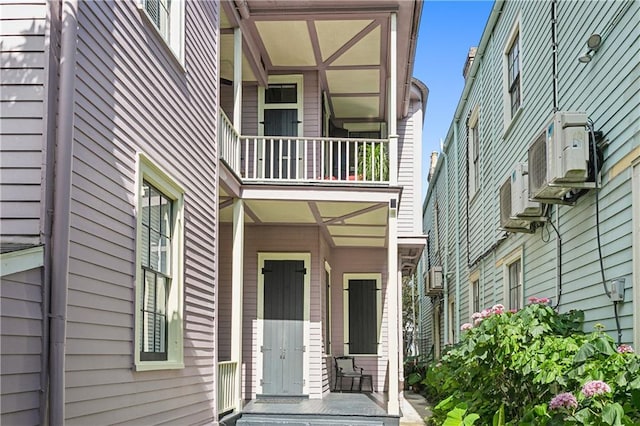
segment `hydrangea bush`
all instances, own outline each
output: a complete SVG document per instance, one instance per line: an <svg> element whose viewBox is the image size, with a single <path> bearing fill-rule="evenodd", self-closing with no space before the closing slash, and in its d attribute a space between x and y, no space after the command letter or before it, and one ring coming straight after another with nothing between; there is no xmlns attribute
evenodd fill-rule
<svg viewBox="0 0 640 426"><path fill-rule="evenodd" d="M531 298L528 306L518 312L508 311L500 304L473 315L470 322L463 325L461 342L454 346L436 363L430 365L423 383L428 397L437 404L429 421L433 424L443 425L640 425L640 358L629 345L617 346L599 325L592 334L582 333L583 314L577 310L560 315L549 306L549 298Z"/></svg>

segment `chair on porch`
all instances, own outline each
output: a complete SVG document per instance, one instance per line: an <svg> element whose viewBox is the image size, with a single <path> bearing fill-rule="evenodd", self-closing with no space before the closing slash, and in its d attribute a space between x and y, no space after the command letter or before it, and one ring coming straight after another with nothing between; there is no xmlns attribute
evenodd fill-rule
<svg viewBox="0 0 640 426"><path fill-rule="evenodd" d="M352 391L354 386L355 379L358 379L358 391L362 391L362 385L363 377L371 381L371 376L363 374L363 369L356 366L354 358L348 356L334 357L336 372L334 390L337 390L338 386L338 382L340 382L340 391L343 391L343 378L350 378L351 380L349 391Z"/></svg>

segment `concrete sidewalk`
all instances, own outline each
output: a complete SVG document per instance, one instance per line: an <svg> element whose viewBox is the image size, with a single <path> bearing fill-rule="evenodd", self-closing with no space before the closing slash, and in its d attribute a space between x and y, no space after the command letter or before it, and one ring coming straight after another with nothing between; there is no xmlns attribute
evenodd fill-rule
<svg viewBox="0 0 640 426"><path fill-rule="evenodd" d="M425 424L424 418L428 417L431 413L428 407L427 402L423 396L414 392L409 390L402 393L400 400L402 415L400 421L400 425L405 426L424 426Z"/></svg>

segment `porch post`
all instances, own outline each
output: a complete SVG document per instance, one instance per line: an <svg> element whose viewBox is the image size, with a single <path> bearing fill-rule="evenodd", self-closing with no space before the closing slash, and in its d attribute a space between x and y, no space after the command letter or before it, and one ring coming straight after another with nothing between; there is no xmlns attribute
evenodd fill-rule
<svg viewBox="0 0 640 426"><path fill-rule="evenodd" d="M397 16L395 12L390 16L390 37L389 60L388 99L388 116L389 160L389 181L391 185L397 185L398 176L398 146L397 123Z"/></svg>
<svg viewBox="0 0 640 426"><path fill-rule="evenodd" d="M243 260L244 242L244 201L241 199L235 199L233 207L232 263L232 293L231 336L231 360L236 362L235 393L234 398L236 402L236 410L239 411L242 407L242 336L243 302L243 268L244 264Z"/></svg>
<svg viewBox="0 0 640 426"><path fill-rule="evenodd" d="M233 124L238 133L242 134L241 125L242 127L242 30L237 26L234 30L234 64L233 87L234 96L233 97L234 102L233 111Z"/></svg>
<svg viewBox="0 0 640 426"><path fill-rule="evenodd" d="M392 200L389 209L388 256L387 294L388 316L388 346L389 368L389 380L388 409L387 407L388 414L395 415L399 415L399 349L398 345L399 339L399 317L400 313L398 309L398 261L397 226L397 200Z"/></svg>

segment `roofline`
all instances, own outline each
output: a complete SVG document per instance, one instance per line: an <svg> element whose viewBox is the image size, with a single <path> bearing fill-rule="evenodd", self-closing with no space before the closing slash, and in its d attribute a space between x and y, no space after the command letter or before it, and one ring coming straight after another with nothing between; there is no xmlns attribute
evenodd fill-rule
<svg viewBox="0 0 640 426"><path fill-rule="evenodd" d="M423 0L415 0L413 14L413 20L410 35L409 55L408 55L406 67L406 73L404 79L405 84L404 91L404 96L402 108L402 117L406 117L408 115L410 100L410 92L411 84L413 81L413 70L415 62L415 55L417 48L417 40L421 18L423 7Z"/></svg>
<svg viewBox="0 0 640 426"><path fill-rule="evenodd" d="M427 103L429 92L429 90L425 83L418 79L412 76L411 83L419 92L422 104L422 112L423 110L422 121L424 125L424 121L426 112Z"/></svg>

